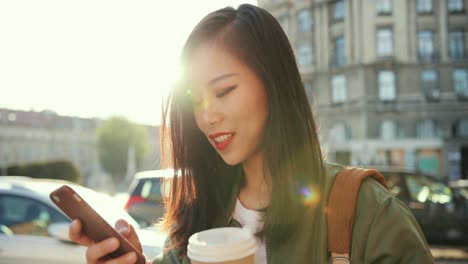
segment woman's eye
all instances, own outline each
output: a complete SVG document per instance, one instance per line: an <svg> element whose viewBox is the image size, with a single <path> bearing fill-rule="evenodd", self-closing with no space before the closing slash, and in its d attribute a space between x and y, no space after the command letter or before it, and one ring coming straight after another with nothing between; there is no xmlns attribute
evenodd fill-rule
<svg viewBox="0 0 468 264"><path fill-rule="evenodd" d="M237 85L232 85L234 86L231 86L220 91L216 93L216 97L222 97L226 95L237 87Z"/></svg>

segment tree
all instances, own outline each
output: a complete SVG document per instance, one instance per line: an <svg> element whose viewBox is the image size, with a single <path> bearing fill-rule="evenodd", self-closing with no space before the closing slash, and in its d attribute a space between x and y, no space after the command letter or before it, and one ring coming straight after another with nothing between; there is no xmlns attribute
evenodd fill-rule
<svg viewBox="0 0 468 264"><path fill-rule="evenodd" d="M13 165L8 167L7 168L6 172L7 171L6 175L15 176L20 176L22 173L22 167L19 165Z"/></svg>
<svg viewBox="0 0 468 264"><path fill-rule="evenodd" d="M44 170L47 172L46 178L49 178L65 180L81 184L82 178L79 169L71 161L65 160L51 160L53 161L46 162Z"/></svg>
<svg viewBox="0 0 468 264"><path fill-rule="evenodd" d="M143 159L148 149L148 137L146 129L142 126L133 123L123 117L116 116L104 121L97 130L97 146L99 159L103 169L112 176L115 182L122 182L125 178L127 170L129 148L133 146L135 153L135 159L136 169L140 168Z"/></svg>

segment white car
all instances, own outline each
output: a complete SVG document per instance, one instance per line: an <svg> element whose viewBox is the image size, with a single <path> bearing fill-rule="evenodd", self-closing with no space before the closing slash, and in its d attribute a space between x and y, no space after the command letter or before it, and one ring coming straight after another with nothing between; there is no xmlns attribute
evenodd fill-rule
<svg viewBox="0 0 468 264"><path fill-rule="evenodd" d="M76 191L109 223L113 226L118 219L122 218L134 226L140 238L144 253L148 259L152 259L161 253L164 241L165 235L154 230L141 229L138 223L110 196L70 182L58 180L36 179L24 177L0 176L0 263L5 264L24 264L28 263L43 264L61 264L65 263L76 264L86 264L85 253L86 248L68 240L68 228L70 221L49 198L50 192L65 184L70 186Z"/></svg>

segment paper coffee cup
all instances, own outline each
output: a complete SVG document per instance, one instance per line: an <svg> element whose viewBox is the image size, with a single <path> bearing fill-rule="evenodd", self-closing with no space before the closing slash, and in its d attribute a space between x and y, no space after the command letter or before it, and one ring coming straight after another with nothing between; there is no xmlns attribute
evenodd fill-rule
<svg viewBox="0 0 468 264"><path fill-rule="evenodd" d="M256 244L255 239L248 229L233 227L225 227L223 228L219 228L211 229L193 234L189 239L188 243L187 254L193 264L212 264L216 263L229 264L254 264L254 254L256 250Z"/></svg>

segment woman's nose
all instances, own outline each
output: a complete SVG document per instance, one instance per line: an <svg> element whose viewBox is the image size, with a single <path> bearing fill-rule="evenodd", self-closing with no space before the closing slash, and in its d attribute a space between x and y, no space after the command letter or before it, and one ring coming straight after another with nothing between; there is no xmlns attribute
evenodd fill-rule
<svg viewBox="0 0 468 264"><path fill-rule="evenodd" d="M222 115L218 106L214 100L212 98L206 97L203 102L202 111L202 116L204 123L210 126L212 126L218 123L222 120Z"/></svg>

